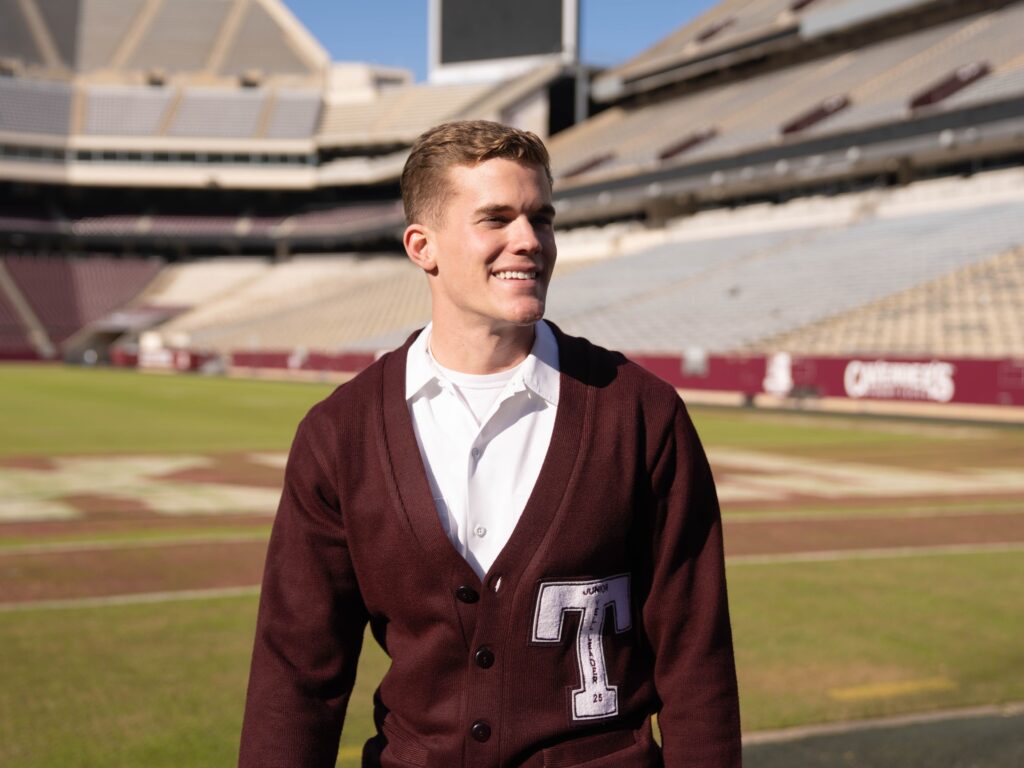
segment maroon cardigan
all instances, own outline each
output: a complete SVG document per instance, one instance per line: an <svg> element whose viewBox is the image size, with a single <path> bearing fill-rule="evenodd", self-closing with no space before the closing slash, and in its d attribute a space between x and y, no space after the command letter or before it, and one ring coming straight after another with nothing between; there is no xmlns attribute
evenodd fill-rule
<svg viewBox="0 0 1024 768"><path fill-rule="evenodd" d="M739 712L726 593L719 509L707 461L683 404L672 387L622 357L555 329L560 355L560 400L549 450L530 499L507 545L482 583L446 537L432 500L404 394L407 341L314 407L298 427L286 470L284 489L268 550L241 743L240 767L333 766L367 621L392 661L373 702L378 733L364 748L363 766L613 768L733 768L740 765ZM658 712L664 752L653 742L649 717Z"/></svg>

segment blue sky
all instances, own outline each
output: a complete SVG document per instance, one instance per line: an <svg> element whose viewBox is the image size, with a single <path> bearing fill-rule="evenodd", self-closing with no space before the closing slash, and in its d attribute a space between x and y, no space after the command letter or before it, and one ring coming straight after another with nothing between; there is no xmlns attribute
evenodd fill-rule
<svg viewBox="0 0 1024 768"><path fill-rule="evenodd" d="M425 80L427 55L427 0L285 0L286 4L327 49L333 59L339 61L361 61L412 69L417 80ZM622 62L649 46L716 3L712 0L582 0L582 49L584 60L595 65L608 66Z"/></svg>

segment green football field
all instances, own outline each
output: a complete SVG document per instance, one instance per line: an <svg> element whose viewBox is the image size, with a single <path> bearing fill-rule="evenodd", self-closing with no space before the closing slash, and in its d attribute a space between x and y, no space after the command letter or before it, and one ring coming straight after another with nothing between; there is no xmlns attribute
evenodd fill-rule
<svg viewBox="0 0 1024 768"><path fill-rule="evenodd" d="M266 540L281 458L304 411L332 389L328 384L266 382L43 366L4 366L0 368L0 586L0 766L227 766L235 762L257 599L254 576ZM693 414L716 471L726 525L729 585L745 731L1024 700L1024 578L1024 429L982 425L694 408ZM341 746L339 765L356 767L361 743L371 733L370 696L388 661L370 640L366 646Z"/></svg>

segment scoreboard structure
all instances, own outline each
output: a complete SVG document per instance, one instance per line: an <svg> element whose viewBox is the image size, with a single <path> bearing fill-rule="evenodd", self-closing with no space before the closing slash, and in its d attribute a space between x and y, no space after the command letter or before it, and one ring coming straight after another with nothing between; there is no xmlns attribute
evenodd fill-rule
<svg viewBox="0 0 1024 768"><path fill-rule="evenodd" d="M579 0L429 0L429 81L435 84L500 81L549 62L571 65L578 62Z"/></svg>

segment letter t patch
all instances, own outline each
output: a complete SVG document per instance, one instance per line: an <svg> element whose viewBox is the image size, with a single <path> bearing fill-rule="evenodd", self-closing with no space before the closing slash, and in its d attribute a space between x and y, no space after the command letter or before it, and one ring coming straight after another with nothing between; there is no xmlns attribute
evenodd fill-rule
<svg viewBox="0 0 1024 768"><path fill-rule="evenodd" d="M581 687L573 690L573 720L590 720L611 717L618 714L617 686L609 684L603 644L602 631L607 608L612 608L615 630L619 635L631 629L630 586L630 575L619 575L610 578L587 581L546 582L541 584L536 603L532 635L532 642L556 644L562 642L562 629L566 613L572 611L580 613L576 642Z"/></svg>

